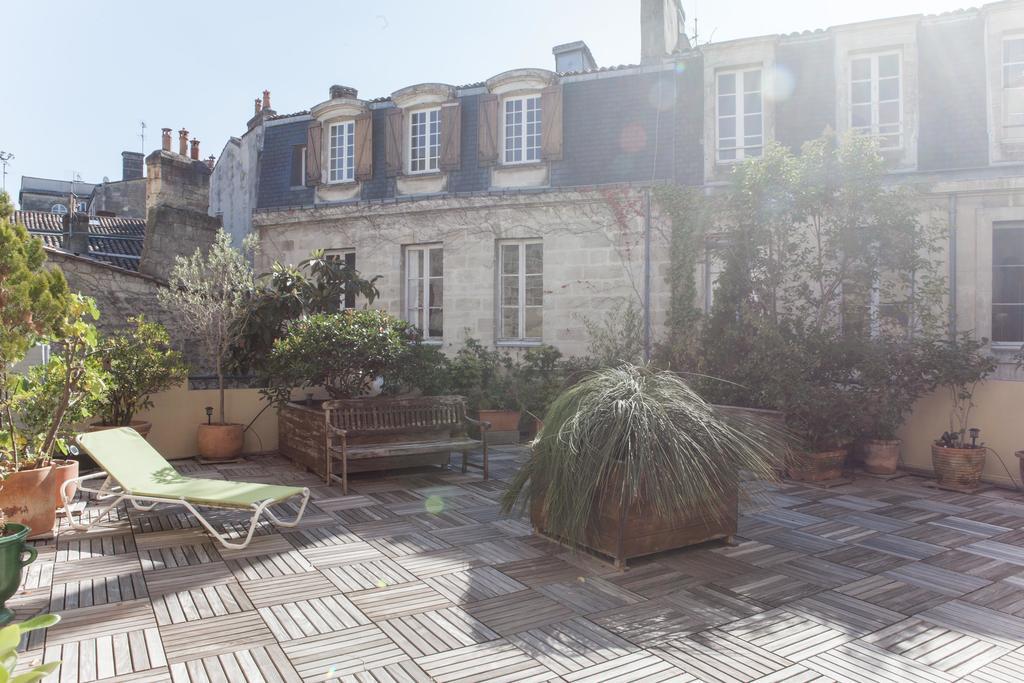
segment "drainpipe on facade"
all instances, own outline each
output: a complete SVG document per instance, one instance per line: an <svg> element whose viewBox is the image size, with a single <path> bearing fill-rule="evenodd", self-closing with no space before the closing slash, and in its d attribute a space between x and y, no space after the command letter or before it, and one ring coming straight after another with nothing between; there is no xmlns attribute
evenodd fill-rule
<svg viewBox="0 0 1024 683"><path fill-rule="evenodd" d="M645 189L644 231L644 246L643 319L643 353L645 362L650 361L652 352L651 316L651 189Z"/></svg>
<svg viewBox="0 0 1024 683"><path fill-rule="evenodd" d="M956 229L957 195L950 192L948 204L948 248L949 254L948 258L949 268L948 280L949 302L949 333L950 339L955 339L957 331L957 305L956 298L957 276L957 240Z"/></svg>

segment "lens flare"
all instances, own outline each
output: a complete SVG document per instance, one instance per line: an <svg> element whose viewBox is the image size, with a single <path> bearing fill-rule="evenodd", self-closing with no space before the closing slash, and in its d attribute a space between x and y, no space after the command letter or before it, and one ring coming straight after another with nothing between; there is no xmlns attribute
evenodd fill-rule
<svg viewBox="0 0 1024 683"><path fill-rule="evenodd" d="M632 122L625 125L620 135L620 146L623 152L631 154L636 153L644 149L647 145L647 133L643 126L637 122Z"/></svg>
<svg viewBox="0 0 1024 683"><path fill-rule="evenodd" d="M792 96L796 83L796 79L792 72L784 66L776 65L770 72L765 94L765 98L770 101L779 102L787 100Z"/></svg>
<svg viewBox="0 0 1024 683"><path fill-rule="evenodd" d="M426 511L435 514L440 514L444 509L445 505L443 500L440 496L432 495L425 500L425 507Z"/></svg>

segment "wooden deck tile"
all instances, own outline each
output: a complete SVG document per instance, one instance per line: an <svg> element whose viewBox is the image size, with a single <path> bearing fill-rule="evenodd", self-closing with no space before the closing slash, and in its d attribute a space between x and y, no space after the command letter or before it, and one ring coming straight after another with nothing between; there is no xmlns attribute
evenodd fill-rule
<svg viewBox="0 0 1024 683"><path fill-rule="evenodd" d="M835 628L784 609L778 609L756 615L722 626L719 630L751 644L760 649L792 662L798 662L834 648L853 639L854 637Z"/></svg>
<svg viewBox="0 0 1024 683"><path fill-rule="evenodd" d="M337 632L288 641L281 648L304 681L328 681L395 664L410 658L375 625L363 625Z"/></svg>
<svg viewBox="0 0 1024 683"><path fill-rule="evenodd" d="M888 574L873 576L833 589L837 592L907 615L915 613L946 602L950 598L945 594L928 590L896 579Z"/></svg>
<svg viewBox="0 0 1024 683"><path fill-rule="evenodd" d="M365 562L324 568L320 571L334 587L336 591L346 593L373 588L381 588L402 583L416 581L417 577L390 558L384 558Z"/></svg>
<svg viewBox="0 0 1024 683"><path fill-rule="evenodd" d="M53 586L50 601L50 611L59 611L136 599L148 597L146 585L141 571L129 574L116 574L112 576L57 584Z"/></svg>
<svg viewBox="0 0 1024 683"><path fill-rule="evenodd" d="M170 668L173 683L213 683L243 681L250 683L298 683L302 680L278 645L268 645L239 650L215 656L210 656L172 664Z"/></svg>
<svg viewBox="0 0 1024 683"><path fill-rule="evenodd" d="M893 681L912 683L939 683L956 680L953 676L938 671L907 658L902 657L864 643L854 642L841 645L834 650L822 653L802 662L804 666L839 681L854 683L868 682L877 683L889 683Z"/></svg>
<svg viewBox="0 0 1024 683"><path fill-rule="evenodd" d="M810 597L800 599L786 606L788 610L851 635L860 636L887 626L904 618L903 614L856 598L832 591L827 591Z"/></svg>
<svg viewBox="0 0 1024 683"><path fill-rule="evenodd" d="M1019 647L1024 640L1024 619L985 607L958 600L954 600L921 613L917 617L933 623L951 628L994 644L1009 648Z"/></svg>
<svg viewBox="0 0 1024 683"><path fill-rule="evenodd" d="M916 618L912 618L876 632L864 638L864 642L918 662L931 668L957 677L965 675L995 660L1010 651L1006 648L966 634Z"/></svg>
<svg viewBox="0 0 1024 683"><path fill-rule="evenodd" d="M237 582L227 582L196 589L162 594L154 598L152 602L157 621L160 626L183 623L213 617L228 615L253 609L253 604Z"/></svg>
<svg viewBox="0 0 1024 683"><path fill-rule="evenodd" d="M161 627L160 632L168 661L172 664L222 655L259 646L275 645L277 641L272 633L258 613L253 610L229 615L209 618L198 621L170 625Z"/></svg>
<svg viewBox="0 0 1024 683"><path fill-rule="evenodd" d="M525 590L526 586L491 567L479 567L460 572L444 574L424 579L425 583L454 603L474 602L509 593Z"/></svg>
<svg viewBox="0 0 1024 683"><path fill-rule="evenodd" d="M137 573L142 571L138 556L133 554L99 556L68 562L54 562L52 572L52 582L56 584Z"/></svg>
<svg viewBox="0 0 1024 683"><path fill-rule="evenodd" d="M496 632L504 636L549 625L575 617L576 613L568 607L534 590L530 589L463 605L464 610Z"/></svg>
<svg viewBox="0 0 1024 683"><path fill-rule="evenodd" d="M733 592L770 605L775 606L792 601L805 596L821 592L825 587L821 585L797 579L790 575L768 570L758 570L739 577L734 577L714 583Z"/></svg>
<svg viewBox="0 0 1024 683"><path fill-rule="evenodd" d="M615 609L644 601L644 597L636 594L620 586L600 578L593 577L575 581L550 584L538 587L537 591L571 608L579 614L591 614Z"/></svg>
<svg viewBox="0 0 1024 683"><path fill-rule="evenodd" d="M440 683L467 681L515 682L522 681L538 682L542 681L557 680L557 676L541 664L507 641L499 640L443 652L416 659L416 663L434 680Z"/></svg>
<svg viewBox="0 0 1024 683"><path fill-rule="evenodd" d="M336 594L337 590L334 584L320 572L308 572L248 581L242 581L240 584L255 608L265 607L282 603L330 596Z"/></svg>
<svg viewBox="0 0 1024 683"><path fill-rule="evenodd" d="M962 679L966 683L1005 683L1024 680L1024 653L1015 651L983 666Z"/></svg>
<svg viewBox="0 0 1024 683"><path fill-rule="evenodd" d="M278 604L267 607L261 607L258 612L279 642L340 631L357 626L369 624L370 620L351 603L345 596L335 595L326 597Z"/></svg>
<svg viewBox="0 0 1024 683"><path fill-rule="evenodd" d="M639 650L637 646L583 618L577 618L524 632L509 637L509 641L554 672L563 675L600 664L609 660L625 656Z"/></svg>
<svg viewBox="0 0 1024 683"><path fill-rule="evenodd" d="M667 661L654 654L641 651L611 660L565 675L564 680L576 683L629 683L635 681L653 682L670 681L685 683L699 679L673 666Z"/></svg>
<svg viewBox="0 0 1024 683"><path fill-rule="evenodd" d="M726 683L742 683L763 677L792 665L787 659L723 631L712 630L685 638L669 641L653 648L653 652L681 670L695 675L702 680Z"/></svg>
<svg viewBox="0 0 1024 683"><path fill-rule="evenodd" d="M538 558L534 558L499 564L494 567L504 574L528 586L534 587L546 584L574 580L581 578L581 570L559 558L550 556L543 556ZM659 574L666 575L668 570L662 569Z"/></svg>
<svg viewBox="0 0 1024 683"><path fill-rule="evenodd" d="M413 658L417 658L492 640L497 640L500 636L485 625L457 607L450 607L439 610L423 612L378 622L380 629L408 655Z"/></svg>
<svg viewBox="0 0 1024 683"><path fill-rule="evenodd" d="M47 646L81 640L97 638L101 636L112 636L127 632L148 630L157 627L152 607L146 598L103 605L66 610L60 613L61 619L60 623L48 629L46 635Z"/></svg>
<svg viewBox="0 0 1024 683"><path fill-rule="evenodd" d="M386 556L381 550L368 542L358 541L358 542L307 548L300 551L302 555L313 567L321 568L366 562L385 558Z"/></svg>
<svg viewBox="0 0 1024 683"><path fill-rule="evenodd" d="M105 634L73 641L47 643L44 658L44 662L62 661L56 676L59 681L79 682L103 680L125 677L131 680L142 680L165 675L167 662L159 633L155 627Z"/></svg>
<svg viewBox="0 0 1024 683"><path fill-rule="evenodd" d="M366 616L375 621L399 617L420 612L435 610L451 606L449 600L422 581L418 581L371 589L349 593L348 597Z"/></svg>

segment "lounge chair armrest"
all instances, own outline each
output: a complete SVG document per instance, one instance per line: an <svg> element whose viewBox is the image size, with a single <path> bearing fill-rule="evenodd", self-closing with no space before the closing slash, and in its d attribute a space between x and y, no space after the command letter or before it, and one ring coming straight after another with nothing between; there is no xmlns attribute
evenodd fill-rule
<svg viewBox="0 0 1024 683"><path fill-rule="evenodd" d="M341 436L347 436L348 431L344 429L332 426L333 425L328 425L328 429L332 435Z"/></svg>
<svg viewBox="0 0 1024 683"><path fill-rule="evenodd" d="M492 426L490 422L485 420L479 420L468 417L463 418L469 423L479 426L483 430L490 430Z"/></svg>

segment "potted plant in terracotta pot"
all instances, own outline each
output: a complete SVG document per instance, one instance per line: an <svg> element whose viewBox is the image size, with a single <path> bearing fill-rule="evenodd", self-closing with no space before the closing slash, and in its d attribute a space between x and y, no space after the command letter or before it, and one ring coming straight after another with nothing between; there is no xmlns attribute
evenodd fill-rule
<svg viewBox="0 0 1024 683"><path fill-rule="evenodd" d="M467 398L468 405L478 413L478 420L491 424L488 440L494 443L516 443L519 436L519 425L522 415L521 404L517 395L515 383L518 366L509 354L486 348L476 339L468 337L451 362L453 392Z"/></svg>
<svg viewBox="0 0 1024 683"><path fill-rule="evenodd" d="M190 258L178 257L168 280L168 287L159 291L160 303L177 314L182 326L200 343L213 367L217 378L219 397L216 421L198 425L197 438L199 455L207 460L222 461L236 459L244 446L244 425L227 420L225 408L225 366L236 344L242 337L246 319L250 313L255 290L253 273L245 255L232 247L230 236L221 229L206 255L198 249Z"/></svg>
<svg viewBox="0 0 1024 683"><path fill-rule="evenodd" d="M988 339L976 339L967 331L951 339L934 340L929 344L927 361L933 383L947 393L950 403L949 428L932 445L932 460L939 487L962 492L974 491L979 487L987 448L977 440L981 431L970 427L970 414L975 405L974 394L979 383L996 369L996 360L984 352L988 345Z"/></svg>
<svg viewBox="0 0 1024 683"><path fill-rule="evenodd" d="M95 407L101 419L90 426L90 431L126 426L132 427L143 437L147 436L152 426L151 422L133 419L136 414L153 406L151 394L170 389L186 379L188 370L179 352L171 349L169 335L161 324L146 321L142 315L128 319L131 327L103 339L100 344L99 355L110 379L106 398Z"/></svg>
<svg viewBox="0 0 1024 683"><path fill-rule="evenodd" d="M770 423L724 415L705 401L674 373L626 364L593 372L557 398L545 416L543 430L534 443L530 459L517 474L502 501L506 512L518 506L528 508L534 528L546 535L611 556L622 569L627 559L735 534L741 480L745 476L774 479L772 462L786 444L784 435Z"/></svg>

